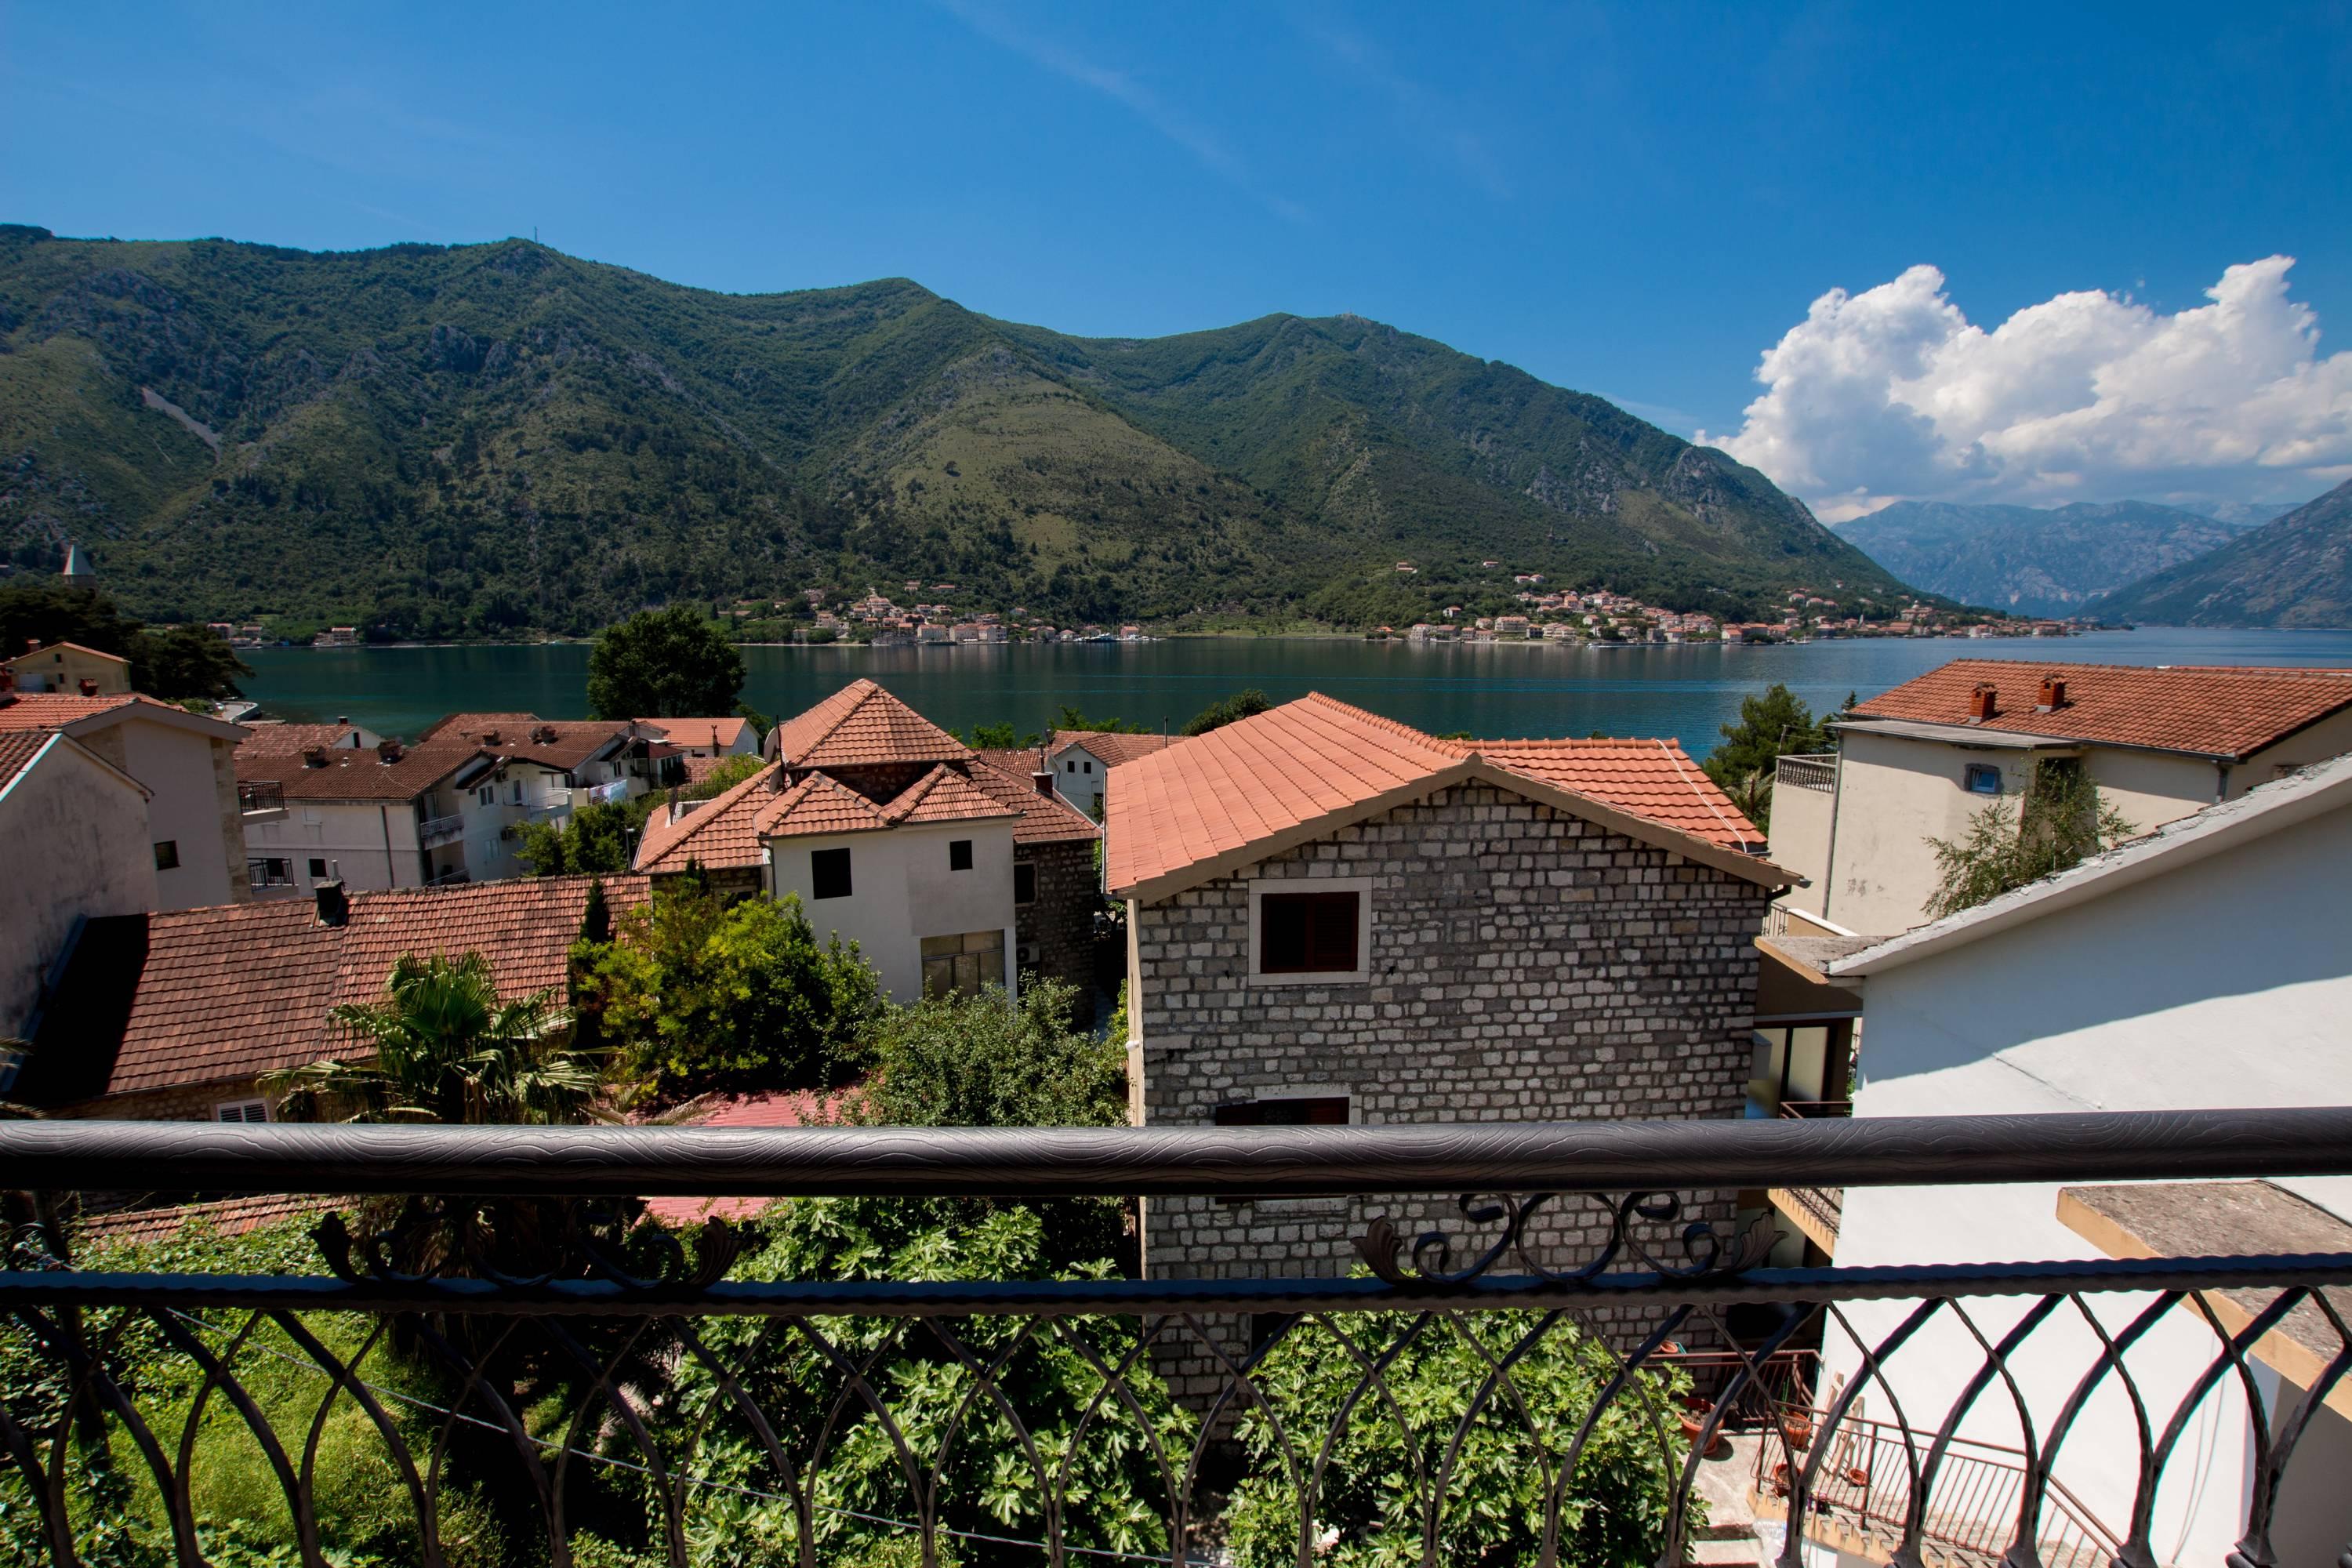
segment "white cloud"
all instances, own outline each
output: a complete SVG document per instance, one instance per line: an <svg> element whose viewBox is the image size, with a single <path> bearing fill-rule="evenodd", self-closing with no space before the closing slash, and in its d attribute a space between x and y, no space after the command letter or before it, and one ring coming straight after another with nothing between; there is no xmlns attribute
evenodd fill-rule
<svg viewBox="0 0 2352 1568"><path fill-rule="evenodd" d="M1943 273L1925 264L1858 295L1832 289L1763 356L1756 376L1768 390L1748 405L1736 435L1696 437L1760 469L1835 522L1903 498L2060 504L2072 500L2305 500L2352 475L2352 351L2321 357L2316 313L2288 297L2289 256L2230 266L2201 305L2170 314L2098 290L2066 293L2019 310L1990 331L1971 323L1948 296Z"/></svg>

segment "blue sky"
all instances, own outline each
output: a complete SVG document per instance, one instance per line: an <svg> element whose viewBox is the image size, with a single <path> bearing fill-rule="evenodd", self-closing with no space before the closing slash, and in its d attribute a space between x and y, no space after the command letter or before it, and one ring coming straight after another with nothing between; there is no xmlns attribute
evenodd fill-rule
<svg viewBox="0 0 2352 1568"><path fill-rule="evenodd" d="M2352 458L2352 361L2309 351L2309 331L2352 332L2352 24L2345 8L1721 6L1045 5L997 0L727 7L32 5L0 4L0 216L79 235L226 237L324 249L538 233L562 249L709 288L766 291L904 274L982 311L1091 334L1163 333L1279 311L1362 313L1614 399L1680 434L1706 431L1834 512L1841 496L2117 493L2309 494ZM2135 464L2019 433L2081 364L1954 368L1959 317L1987 328L2072 290L2109 294L2110 359L2155 343L2236 265L2292 256L2292 271L2249 283L2249 335L2287 333L2253 374L2257 391L2319 373L2252 463ZM1927 266L1937 272L1820 326L1757 418L1757 363L1832 288L1863 297ZM1899 354L1847 386L1821 368L1884 331L1926 335L1933 374ZM1896 384L1925 379L1952 402L1999 406L1966 428ZM1892 432L1882 449L1843 453L1857 399Z"/></svg>

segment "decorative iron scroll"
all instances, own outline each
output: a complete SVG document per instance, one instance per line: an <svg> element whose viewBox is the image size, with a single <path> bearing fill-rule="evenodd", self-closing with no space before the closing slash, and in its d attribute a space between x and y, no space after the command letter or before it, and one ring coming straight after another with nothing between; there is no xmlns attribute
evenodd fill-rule
<svg viewBox="0 0 2352 1568"><path fill-rule="evenodd" d="M390 1221L352 1230L339 1213L327 1214L310 1232L331 1272L347 1282L410 1285L462 1275L509 1289L531 1289L560 1280L597 1279L636 1292L697 1293L719 1280L752 1239L751 1233L719 1217L700 1226L692 1256L680 1237L661 1226L639 1223L642 1205L627 1199L480 1199L411 1194Z"/></svg>
<svg viewBox="0 0 2352 1568"><path fill-rule="evenodd" d="M1613 1199L1596 1194L1576 1194L1609 1216L1609 1232L1600 1250L1571 1269L1551 1268L1539 1260L1529 1243L1529 1226L1561 1194L1543 1192L1529 1194L1462 1194L1457 1204L1467 1222L1483 1226L1503 1222L1502 1231L1465 1268L1452 1268L1454 1243L1450 1236L1433 1228L1412 1241L1409 1268L1402 1260L1407 1252L1399 1227L1387 1215L1375 1216L1354 1245L1375 1276L1392 1285L1466 1284L1486 1275L1507 1258L1530 1278L1557 1285L1597 1279L1626 1257L1661 1281L1721 1279L1745 1273L1765 1261L1780 1235L1762 1215L1734 1234L1712 1221L1694 1221L1683 1226L1677 1238L1685 1258L1678 1263L1659 1258L1638 1237L1635 1222L1671 1226L1682 1215L1682 1199L1675 1193L1636 1192Z"/></svg>

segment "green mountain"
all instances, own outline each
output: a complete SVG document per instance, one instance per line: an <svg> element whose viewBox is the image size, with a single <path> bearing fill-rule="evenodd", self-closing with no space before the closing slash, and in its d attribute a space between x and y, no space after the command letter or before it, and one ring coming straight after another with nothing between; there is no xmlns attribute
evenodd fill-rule
<svg viewBox="0 0 2352 1568"><path fill-rule="evenodd" d="M349 618L398 636L591 628L647 603L797 598L803 587L956 584L950 602L1094 620L1392 623L1446 603L1509 604L1511 572L1652 595L1679 606L1744 610L1801 585L1891 602L1900 586L1755 472L1587 397L1364 321L1282 318L1152 342L1081 340L982 317L905 280L753 297L690 289L520 241L321 255L227 242L78 241L0 225L0 546L21 570L50 570L75 538L126 607L149 618Z"/></svg>
<svg viewBox="0 0 2352 1568"><path fill-rule="evenodd" d="M2155 572L2186 562L2229 542L2245 527L2174 507L2129 500L2111 503L2075 503L2053 509L2003 505L1902 501L1837 526L1837 534L1906 582L1933 593L2026 616L2065 616L2080 614L2090 600Z"/></svg>
<svg viewBox="0 0 2352 1568"><path fill-rule="evenodd" d="M2142 579L2095 603L2094 612L2109 618L2175 625L2297 628L2352 626L2352 480L2203 556Z"/></svg>

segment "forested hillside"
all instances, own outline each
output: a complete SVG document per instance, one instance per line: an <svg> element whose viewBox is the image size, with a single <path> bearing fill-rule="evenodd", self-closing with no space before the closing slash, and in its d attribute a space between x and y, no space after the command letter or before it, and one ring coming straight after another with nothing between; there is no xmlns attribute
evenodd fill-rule
<svg viewBox="0 0 2352 1568"><path fill-rule="evenodd" d="M19 569L53 570L66 540L79 538L110 589L146 617L353 619L392 636L588 630L647 603L793 597L803 587L954 582L958 604L1029 608L1064 619L1374 623L1425 615L1485 559L1694 606L1736 611L1803 585L1891 598L1895 582L1755 473L1590 398L1361 320L1280 318L1142 343L1075 339L982 318L905 280L755 297L692 290L522 241L321 255L219 241L86 242L5 226L0 246L0 541Z"/></svg>

